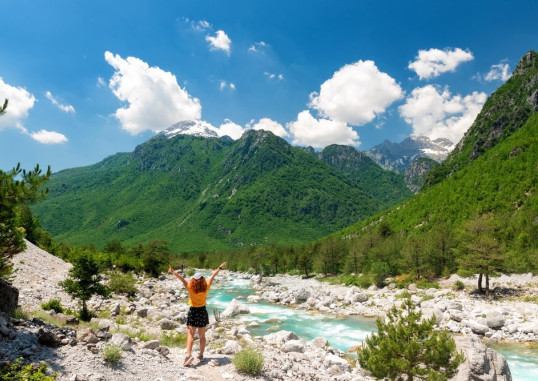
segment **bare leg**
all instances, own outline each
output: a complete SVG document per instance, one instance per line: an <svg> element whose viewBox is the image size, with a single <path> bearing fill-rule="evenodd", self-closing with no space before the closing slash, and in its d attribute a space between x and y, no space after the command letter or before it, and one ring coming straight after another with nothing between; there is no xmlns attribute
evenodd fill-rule
<svg viewBox="0 0 538 381"><path fill-rule="evenodd" d="M194 337L196 330L197 327L191 326L187 326L187 356L191 356L194 341Z"/></svg>
<svg viewBox="0 0 538 381"><path fill-rule="evenodd" d="M203 357L204 352L206 344L206 338L205 334L206 332L206 327L199 327L198 329L199 341L200 351L199 358L202 359Z"/></svg>

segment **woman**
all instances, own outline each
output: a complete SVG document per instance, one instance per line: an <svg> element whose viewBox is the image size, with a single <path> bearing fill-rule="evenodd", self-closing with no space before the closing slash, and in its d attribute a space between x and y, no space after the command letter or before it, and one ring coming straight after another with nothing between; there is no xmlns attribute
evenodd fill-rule
<svg viewBox="0 0 538 381"><path fill-rule="evenodd" d="M176 276L184 285L189 293L189 299L188 303L190 306L187 319L187 355L184 361L184 366L188 366L193 362L192 349L194 341L194 337L197 328L200 342L200 352L198 358L200 362L204 361L204 353L206 342L206 327L209 323L209 319L206 307L206 299L213 280L220 270L226 267L227 263L223 262L212 274L207 282L205 278L201 273L196 273L188 282L178 273L169 266L169 272Z"/></svg>

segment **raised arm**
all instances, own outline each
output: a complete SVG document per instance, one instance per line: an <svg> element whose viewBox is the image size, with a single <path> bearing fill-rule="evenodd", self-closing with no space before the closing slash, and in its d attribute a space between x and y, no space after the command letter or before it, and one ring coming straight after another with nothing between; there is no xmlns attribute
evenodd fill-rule
<svg viewBox="0 0 538 381"><path fill-rule="evenodd" d="M188 283L185 279L184 277L183 277L169 266L169 267L168 271L174 275L180 280L181 280L185 287L187 287Z"/></svg>
<svg viewBox="0 0 538 381"><path fill-rule="evenodd" d="M226 267L227 263L228 262L224 262L213 272L208 281L208 283L209 287L212 283L215 277L220 271L221 270Z"/></svg>

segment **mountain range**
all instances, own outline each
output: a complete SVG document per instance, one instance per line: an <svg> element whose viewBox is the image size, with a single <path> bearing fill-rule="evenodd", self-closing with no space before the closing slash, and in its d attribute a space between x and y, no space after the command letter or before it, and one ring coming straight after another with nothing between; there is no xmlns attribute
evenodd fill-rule
<svg viewBox="0 0 538 381"><path fill-rule="evenodd" d="M157 239L167 241L171 249L177 251L212 250L275 242L283 244L295 244L314 240L351 224L410 197L412 193L406 187L402 176L382 169L369 158L350 147L330 146L321 153L322 159L293 146L270 132L249 130L238 141L216 137L211 129L197 122L181 122L142 144L131 153L119 153L91 166L64 170L53 175L48 183L49 191L47 198L32 207L43 226L59 241L80 245L92 243L103 246L112 239L131 244Z"/></svg>

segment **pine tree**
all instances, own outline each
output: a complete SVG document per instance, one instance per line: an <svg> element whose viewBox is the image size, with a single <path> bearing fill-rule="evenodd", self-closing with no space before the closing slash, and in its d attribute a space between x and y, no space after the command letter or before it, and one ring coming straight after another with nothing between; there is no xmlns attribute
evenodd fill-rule
<svg viewBox="0 0 538 381"><path fill-rule="evenodd" d="M434 331L435 317L425 320L421 320L422 314L416 307L409 294L402 304L401 310L394 307L388 313L388 321L377 320L378 333L367 338L364 342L362 348L358 350L358 361L362 367L372 372L373 376L380 379L385 378L392 380L446 380L455 375L457 368L464 360L463 354L457 352L455 342L447 332Z"/></svg>
<svg viewBox="0 0 538 381"><path fill-rule="evenodd" d="M0 278L8 280L11 273L11 265L9 261L10 256L24 249L24 230L17 225L17 208L28 203L44 197L48 191L40 189L42 185L51 175L50 166L43 176L38 164L33 171L21 170L19 163L17 167L8 172L0 171Z"/></svg>
<svg viewBox="0 0 538 381"><path fill-rule="evenodd" d="M107 298L109 294L109 288L102 283L102 277L97 263L89 252L81 252L73 259L73 266L69 272L69 278L59 283L64 290L74 298L79 299L82 305L79 314L80 319L84 321L91 321L92 314L88 309L87 302L95 295Z"/></svg>
<svg viewBox="0 0 538 381"><path fill-rule="evenodd" d="M5 114L9 101L6 98L2 107L0 107L0 116L4 114Z"/></svg>

